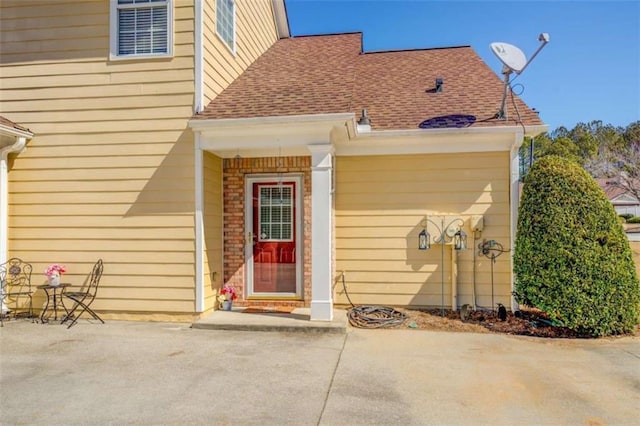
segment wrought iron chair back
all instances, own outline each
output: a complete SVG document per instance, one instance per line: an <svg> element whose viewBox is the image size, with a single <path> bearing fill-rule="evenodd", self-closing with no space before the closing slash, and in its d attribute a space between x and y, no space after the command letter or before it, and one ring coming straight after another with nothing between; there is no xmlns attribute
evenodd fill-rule
<svg viewBox="0 0 640 426"><path fill-rule="evenodd" d="M72 327L77 321L81 315L85 312L89 313L93 318L98 320L104 324L104 322L90 307L96 296L103 271L103 262L100 258L93 267L92 272L83 286L79 291L64 291L63 296L73 301L74 303L73 307L69 310L67 315L62 322L70 321L68 328Z"/></svg>
<svg viewBox="0 0 640 426"><path fill-rule="evenodd" d="M5 315L6 303L9 299L15 303L14 318L17 314L17 310L21 308L20 303L20 299L24 299L28 301L27 313L29 318L33 318L33 301L32 303L33 290L31 284L32 265L19 258L12 258L0 265L0 297L1 301L0 308L0 321L3 327L3 320Z"/></svg>

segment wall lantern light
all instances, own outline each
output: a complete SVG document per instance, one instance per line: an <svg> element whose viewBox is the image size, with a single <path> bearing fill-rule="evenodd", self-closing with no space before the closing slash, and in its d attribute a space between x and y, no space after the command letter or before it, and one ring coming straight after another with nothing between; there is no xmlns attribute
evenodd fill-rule
<svg viewBox="0 0 640 426"><path fill-rule="evenodd" d="M425 230L427 229L423 229L419 234L419 242L418 246L419 250L426 250L430 248L430 234Z"/></svg>
<svg viewBox="0 0 640 426"><path fill-rule="evenodd" d="M467 248L467 236L465 232L460 229L454 234L454 240L453 238L454 246L455 250L466 250Z"/></svg>

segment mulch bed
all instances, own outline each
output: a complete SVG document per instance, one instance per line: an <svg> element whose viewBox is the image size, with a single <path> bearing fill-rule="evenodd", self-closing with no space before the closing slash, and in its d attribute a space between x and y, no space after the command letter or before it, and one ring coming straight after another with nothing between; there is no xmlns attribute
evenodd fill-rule
<svg viewBox="0 0 640 426"><path fill-rule="evenodd" d="M398 308L397 310L407 315L407 320L398 327L441 331L459 332L496 333L553 338L587 338L591 336L583 336L565 327L552 325L547 314L537 309L522 309L517 316L510 312L504 322L499 319L496 311L479 311L471 312L468 319L464 322L460 317L460 313L445 309L443 317L441 309L419 310ZM640 336L640 327L635 334Z"/></svg>

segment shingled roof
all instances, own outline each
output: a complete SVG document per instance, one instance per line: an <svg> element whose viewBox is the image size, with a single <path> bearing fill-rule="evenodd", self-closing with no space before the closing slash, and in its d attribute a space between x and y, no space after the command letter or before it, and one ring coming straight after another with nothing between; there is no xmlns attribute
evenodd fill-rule
<svg viewBox="0 0 640 426"><path fill-rule="evenodd" d="M6 118L7 117L0 116L0 125L3 126L19 131L31 133L30 130L22 126L21 126L14 122Z"/></svg>
<svg viewBox="0 0 640 426"><path fill-rule="evenodd" d="M501 126L517 124L518 112L524 125L543 125L536 113L515 96L516 110L510 96L507 103L509 120L493 119L501 105L503 86L502 81L469 46L417 50L362 53L362 33L295 37L279 40L247 69L242 75L208 105L195 119L243 118L352 112L359 118L361 109L367 109L373 129L415 129L426 119L451 115L471 115L477 117L474 126ZM443 92L435 92L435 78L443 78Z"/></svg>

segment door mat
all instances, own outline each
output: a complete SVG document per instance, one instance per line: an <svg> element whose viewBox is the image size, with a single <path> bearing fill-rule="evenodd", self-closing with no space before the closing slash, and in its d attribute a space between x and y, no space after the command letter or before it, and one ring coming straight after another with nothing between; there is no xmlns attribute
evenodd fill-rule
<svg viewBox="0 0 640 426"><path fill-rule="evenodd" d="M290 307L284 306L286 307L248 307L241 312L246 313L264 313L285 314L290 314L296 308Z"/></svg>

